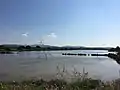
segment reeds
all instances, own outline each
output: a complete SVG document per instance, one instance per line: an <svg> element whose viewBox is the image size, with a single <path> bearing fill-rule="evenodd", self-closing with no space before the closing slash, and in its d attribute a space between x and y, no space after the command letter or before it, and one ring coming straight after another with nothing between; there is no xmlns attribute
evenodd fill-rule
<svg viewBox="0 0 120 90"><path fill-rule="evenodd" d="M56 75L55 74L56 78L52 80L46 81L42 79L34 80L28 80L20 82L13 81L9 82L0 82L0 90L120 90L120 79L115 80L111 81L108 82L108 81L105 82L97 79L93 79L88 77L88 72L85 72L85 70L83 67L83 71L82 73L78 72L74 67L74 69L71 76L72 76L71 81L69 82L65 80L65 76L70 74L65 68L65 66L63 66L62 70L58 65L57 67L57 71L58 71Z"/></svg>

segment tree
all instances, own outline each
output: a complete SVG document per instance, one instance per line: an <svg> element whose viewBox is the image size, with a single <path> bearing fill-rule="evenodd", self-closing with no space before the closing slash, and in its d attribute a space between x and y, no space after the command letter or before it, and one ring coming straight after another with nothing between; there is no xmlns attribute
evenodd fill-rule
<svg viewBox="0 0 120 90"><path fill-rule="evenodd" d="M19 51L23 51L25 48L25 46L20 46L16 49Z"/></svg>
<svg viewBox="0 0 120 90"><path fill-rule="evenodd" d="M39 50L42 48L40 46L35 46L37 47L34 49Z"/></svg>
<svg viewBox="0 0 120 90"><path fill-rule="evenodd" d="M119 45L118 47L117 45L116 49L120 49Z"/></svg>
<svg viewBox="0 0 120 90"><path fill-rule="evenodd" d="M6 47L5 50L6 51L11 51L11 49Z"/></svg>
<svg viewBox="0 0 120 90"><path fill-rule="evenodd" d="M64 48L64 50L68 50L68 48Z"/></svg>
<svg viewBox="0 0 120 90"><path fill-rule="evenodd" d="M36 46L37 50L38 49L42 48L40 46Z"/></svg>
<svg viewBox="0 0 120 90"><path fill-rule="evenodd" d="M4 45L0 45L0 49L4 49L5 48Z"/></svg>
<svg viewBox="0 0 120 90"><path fill-rule="evenodd" d="M52 48L51 47L47 47L47 50L51 50Z"/></svg>
<svg viewBox="0 0 120 90"><path fill-rule="evenodd" d="M31 50L31 46L27 45L26 48L27 50Z"/></svg>
<svg viewBox="0 0 120 90"><path fill-rule="evenodd" d="M120 47L118 45L116 48L116 51L120 51Z"/></svg>
<svg viewBox="0 0 120 90"><path fill-rule="evenodd" d="M25 46L19 46L24 49L25 49Z"/></svg>

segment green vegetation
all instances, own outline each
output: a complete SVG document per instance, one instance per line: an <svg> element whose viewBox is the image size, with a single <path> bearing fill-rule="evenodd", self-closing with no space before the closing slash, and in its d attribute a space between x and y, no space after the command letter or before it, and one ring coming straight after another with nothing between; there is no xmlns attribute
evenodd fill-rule
<svg viewBox="0 0 120 90"><path fill-rule="evenodd" d="M104 82L100 80L96 79L88 78L88 72L84 72L86 71L83 69L83 73L80 73L75 70L75 69L74 67L73 76L74 76L72 80L72 77L70 81L69 80L65 80L64 78L64 74L67 73L67 70L65 70L65 67L62 69L59 68L59 66L57 66L58 73L55 75L58 76L60 75L61 76L51 80L36 79L34 79L23 81L18 81L20 82L13 81L9 82L9 81L0 82L0 90L120 90L120 79L119 79L112 81L108 81L110 82L106 81Z"/></svg>
<svg viewBox="0 0 120 90"><path fill-rule="evenodd" d="M15 51L21 51L19 52L24 51L39 51L48 50L46 51L53 50L108 50L108 48L92 48L88 47L90 48L86 47L63 47L51 46L47 45L49 46L37 46L39 45L34 46L26 45L28 46L18 45L0 45L0 51L5 51L3 52L10 51L8 52Z"/></svg>
<svg viewBox="0 0 120 90"><path fill-rule="evenodd" d="M117 80L109 82L103 82L100 80L96 80L88 78L87 78L83 80L81 80L79 79L73 82L65 82L67 81L57 79L48 81L44 81L43 79L39 80L31 80L20 82L14 82L16 81L8 82L0 82L0 90L120 90L120 82L119 82L120 80Z"/></svg>
<svg viewBox="0 0 120 90"><path fill-rule="evenodd" d="M116 48L112 48L108 50L111 52L120 52L120 47L118 46Z"/></svg>
<svg viewBox="0 0 120 90"><path fill-rule="evenodd" d="M12 54L11 49L7 47L4 47L2 44L0 47L0 53L3 54Z"/></svg>

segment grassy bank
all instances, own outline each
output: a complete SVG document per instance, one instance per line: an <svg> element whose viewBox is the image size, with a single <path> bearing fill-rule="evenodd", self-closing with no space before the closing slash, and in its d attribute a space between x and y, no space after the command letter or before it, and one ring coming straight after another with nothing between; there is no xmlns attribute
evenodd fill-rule
<svg viewBox="0 0 120 90"><path fill-rule="evenodd" d="M22 81L6 81L2 82L1 80L0 85L0 90L120 90L120 79L118 79L111 81L104 81L97 79L95 79L88 77L88 72L85 72L85 70L83 67L83 71L82 73L78 72L74 67L74 69L72 73L73 79L72 79L69 81L68 81L64 78L66 74L67 76L69 75L67 70L66 70L64 66L62 69L58 66L57 67L57 71L58 71L55 76L57 76L53 78L55 79L48 80L40 79L34 79Z"/></svg>
<svg viewBox="0 0 120 90"><path fill-rule="evenodd" d="M67 81L65 77L65 75L68 75L68 73L66 69L64 68L60 70L60 69L58 66L57 68L58 71L55 76L57 76L53 78L55 79L48 80L40 79L34 79L22 81L10 81L12 82L8 81L0 82L0 90L120 90L120 79L119 79L112 81L106 82L108 81L102 81L98 79L95 79L88 77L88 72L85 72L85 70L83 67L83 72L81 73L77 72L74 68L74 70L72 74L73 78L70 79L70 82L69 80Z"/></svg>
<svg viewBox="0 0 120 90"><path fill-rule="evenodd" d="M42 80L34 80L19 82L14 82L16 81L10 82L1 82L0 85L0 90L120 90L120 82L119 82L120 80L117 80L109 82L103 82L100 80L96 80L88 78L87 78L83 80L81 80L79 79L73 82L71 82L69 83L63 80L56 79L56 80L45 81L41 79Z"/></svg>

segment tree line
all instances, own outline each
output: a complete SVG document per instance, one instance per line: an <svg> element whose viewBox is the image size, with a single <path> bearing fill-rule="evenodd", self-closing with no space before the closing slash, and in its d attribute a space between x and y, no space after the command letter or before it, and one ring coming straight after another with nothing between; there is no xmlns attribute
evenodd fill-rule
<svg viewBox="0 0 120 90"><path fill-rule="evenodd" d="M116 48L112 48L107 51L114 52L120 52L120 47L118 45Z"/></svg>
<svg viewBox="0 0 120 90"><path fill-rule="evenodd" d="M82 47L62 47L50 46L44 47L38 46L38 45L34 47L29 45L25 46L24 45L16 46L10 46L0 45L0 51L37 51L50 50L109 50L106 48L96 48Z"/></svg>
<svg viewBox="0 0 120 90"><path fill-rule="evenodd" d="M0 45L0 51L31 51L36 50L34 51L38 50L42 50L43 48L39 47L41 46L31 47L30 45L24 46L13 47L3 46L5 45Z"/></svg>
<svg viewBox="0 0 120 90"><path fill-rule="evenodd" d="M37 46L33 47L29 45L25 46L12 47L8 47L7 45L7 47L3 45L0 45L0 51L37 51L50 50L75 50L75 48L68 48L70 49L63 47L43 47ZM77 47L77 49L78 49L78 48Z"/></svg>

